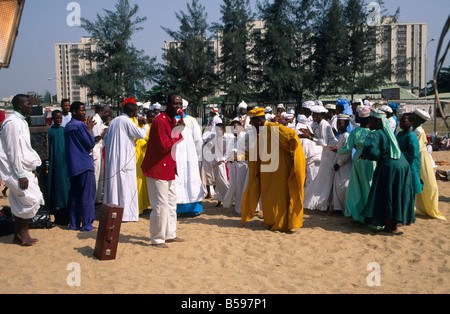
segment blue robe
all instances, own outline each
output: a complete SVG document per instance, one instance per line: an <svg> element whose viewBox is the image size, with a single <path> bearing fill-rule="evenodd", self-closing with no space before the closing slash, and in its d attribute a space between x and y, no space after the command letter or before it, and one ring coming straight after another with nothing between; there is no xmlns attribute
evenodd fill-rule
<svg viewBox="0 0 450 314"><path fill-rule="evenodd" d="M95 145L95 138L89 131L85 123L72 118L65 128L66 151L67 161L67 168L71 183L70 225L70 230L91 231L93 228L92 224L95 218L95 210L94 201L96 188L94 162L92 152Z"/></svg>

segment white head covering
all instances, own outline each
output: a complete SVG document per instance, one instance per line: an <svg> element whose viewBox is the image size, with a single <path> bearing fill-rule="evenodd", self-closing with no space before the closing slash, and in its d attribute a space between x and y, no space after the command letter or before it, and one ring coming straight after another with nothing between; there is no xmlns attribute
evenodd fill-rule
<svg viewBox="0 0 450 314"><path fill-rule="evenodd" d="M363 106L363 102L362 99L354 99L352 103L358 103L358 106Z"/></svg>
<svg viewBox="0 0 450 314"><path fill-rule="evenodd" d="M297 117L298 124L299 123L304 124L306 125L309 121L309 120L305 115L299 114Z"/></svg>
<svg viewBox="0 0 450 314"><path fill-rule="evenodd" d="M161 108L161 106L158 102L154 104L154 109L156 110L160 110Z"/></svg>
<svg viewBox="0 0 450 314"><path fill-rule="evenodd" d="M146 103L143 104L143 109L150 109L150 102L148 102Z"/></svg>
<svg viewBox="0 0 450 314"><path fill-rule="evenodd" d="M365 99L367 100L364 100L364 105L368 106L372 106L372 104L369 100Z"/></svg>
<svg viewBox="0 0 450 314"><path fill-rule="evenodd" d="M289 119L293 119L294 118L294 114L286 114L285 113L284 118L288 120Z"/></svg>
<svg viewBox="0 0 450 314"><path fill-rule="evenodd" d="M416 110L415 108L414 114L418 115L418 116L427 121L431 119L431 117L428 112L427 112L423 110L421 110L417 108Z"/></svg>
<svg viewBox="0 0 450 314"><path fill-rule="evenodd" d="M248 108L248 104L243 101L239 104L238 109L246 109Z"/></svg>
<svg viewBox="0 0 450 314"><path fill-rule="evenodd" d="M272 112L272 108L269 106L265 108L265 113L269 113Z"/></svg>
<svg viewBox="0 0 450 314"><path fill-rule="evenodd" d="M311 112L316 113L327 113L328 111L325 107L321 106L314 106L310 108Z"/></svg>
<svg viewBox="0 0 450 314"><path fill-rule="evenodd" d="M329 104L325 105L325 108L328 109L335 110L336 109L336 105L334 104Z"/></svg>
<svg viewBox="0 0 450 314"><path fill-rule="evenodd" d="M303 107L309 109L311 109L311 107L315 106L315 102L313 101L307 101L303 103L302 106Z"/></svg>
<svg viewBox="0 0 450 314"><path fill-rule="evenodd" d="M189 104L187 100L183 99L182 101L183 105L182 106L183 111L187 108Z"/></svg>
<svg viewBox="0 0 450 314"><path fill-rule="evenodd" d="M346 114L341 114L337 115L337 120L343 120L348 121L350 120L350 116Z"/></svg>
<svg viewBox="0 0 450 314"><path fill-rule="evenodd" d="M282 104L278 104L277 107L278 109L283 108L281 109L285 109L284 105Z"/></svg>
<svg viewBox="0 0 450 314"><path fill-rule="evenodd" d="M361 118L366 118L370 116L370 114L371 110L369 106L363 106L358 109L358 116Z"/></svg>
<svg viewBox="0 0 450 314"><path fill-rule="evenodd" d="M295 110L292 108L290 108L287 110L288 114L296 115L295 114Z"/></svg>
<svg viewBox="0 0 450 314"><path fill-rule="evenodd" d="M322 101L318 100L315 100L315 105L319 106L323 106L323 105Z"/></svg>
<svg viewBox="0 0 450 314"><path fill-rule="evenodd" d="M385 112L388 113L393 113L393 112L392 108L387 105L383 105L380 109L380 110Z"/></svg>

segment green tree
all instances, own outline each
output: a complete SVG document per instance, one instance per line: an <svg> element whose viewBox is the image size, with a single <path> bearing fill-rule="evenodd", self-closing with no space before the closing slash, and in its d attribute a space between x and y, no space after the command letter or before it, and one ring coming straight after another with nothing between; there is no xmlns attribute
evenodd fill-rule
<svg viewBox="0 0 450 314"><path fill-rule="evenodd" d="M347 65L348 55L347 49L348 45L347 31L343 14L344 9L339 0L322 0L318 2L316 18L313 27L314 38L313 39L314 51L311 56L312 67L312 71L309 87L313 94L318 98L325 94L337 94L342 92L345 87L346 78L349 74Z"/></svg>
<svg viewBox="0 0 450 314"><path fill-rule="evenodd" d="M79 51L80 58L88 59L99 64L98 68L90 73L83 73L78 79L79 85L88 87L90 91L90 96L97 96L101 98L110 100L113 107L120 108L121 100L126 97L139 97L145 90L145 84L155 80L158 70L156 59L145 55L143 51L136 49L130 42L133 34L142 30L141 24L146 21L145 17L136 16L139 9L138 5L131 6L128 0L118 0L115 6L115 11L104 10L105 16L97 15L94 22L83 19L81 27L89 33L92 38L90 43L98 45L97 51Z"/></svg>
<svg viewBox="0 0 450 314"><path fill-rule="evenodd" d="M448 67L443 67L440 72L438 76L437 84L439 93L449 93L450 91L450 66ZM434 81L430 80L426 86L430 86L428 90L427 95L433 95L435 94L435 90Z"/></svg>
<svg viewBox="0 0 450 314"><path fill-rule="evenodd" d="M257 79L256 86L260 89L262 98L267 100L278 101L288 100L293 94L293 83L295 80L295 72L293 66L296 59L296 47L292 43L296 41L295 34L295 26L292 20L292 3L288 0L274 0L273 3L266 0L262 3L258 3L258 7L261 18L265 23L265 33L262 37L255 38L255 46L254 53L255 59L259 65L254 75Z"/></svg>
<svg viewBox="0 0 450 314"><path fill-rule="evenodd" d="M221 6L221 24L216 25L218 36L221 40L221 56L219 59L220 68L219 69L219 76L221 89L227 93L227 100L237 104L245 96L249 94L252 85L251 76L251 64L249 46L251 40L250 36L252 27L253 15L251 12L249 0L224 0Z"/></svg>
<svg viewBox="0 0 450 314"><path fill-rule="evenodd" d="M211 38L207 33L209 26L207 22L207 14L204 6L200 5L198 0L193 0L191 4L187 3L187 13L183 12L175 13L176 17L180 23L179 31L176 31L163 27L162 28L173 40L165 51L164 55L165 65L163 71L162 83L166 86L168 92L177 92L181 94L193 105L198 105L202 103L203 98L213 93L217 85L218 79L215 71L216 59L212 43Z"/></svg>
<svg viewBox="0 0 450 314"><path fill-rule="evenodd" d="M293 87L293 96L295 97L297 104L301 104L304 98L311 95L308 89L310 76L312 65L311 61L308 57L312 53L313 41L313 35L312 30L313 24L316 14L315 8L318 0L294 0L292 7L292 16L294 27L295 36L294 37L295 57L292 64L294 73L294 79L292 83Z"/></svg>

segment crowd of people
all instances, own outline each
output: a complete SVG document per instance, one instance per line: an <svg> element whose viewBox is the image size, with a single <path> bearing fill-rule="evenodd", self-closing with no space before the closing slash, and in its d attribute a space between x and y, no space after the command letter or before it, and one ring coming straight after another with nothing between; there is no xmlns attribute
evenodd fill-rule
<svg viewBox="0 0 450 314"><path fill-rule="evenodd" d="M400 234L399 226L414 224L416 210L432 218L445 219L438 209L438 188L432 159L427 149L428 139L421 125L431 118L428 113L418 109L397 117L398 105L391 103L376 110L369 101L340 99L334 104L323 105L320 101L305 101L297 111L279 104L274 114L271 107L256 106L251 109L245 102L239 103L237 116L230 122L221 120L218 108L212 108L205 128L195 118L185 114L189 103L178 94L169 94L164 109L160 104L139 106L135 98L124 99L121 115L113 119L110 106L97 106L95 117L86 117L86 107L82 102L61 101L61 110L52 111L52 124L49 131L48 191L41 191L34 171L43 163L31 145L29 127L24 118L32 112L29 96L19 94L13 98L14 112L3 123L0 130L0 176L10 190L9 199L15 219L14 243L29 246L38 243L28 232L28 223L44 203L43 193L47 193L48 205L55 218L54 223L84 232L94 231L95 205L103 203L124 207L123 222L136 222L146 210L150 210L150 243L157 248L168 248L167 243L186 241L177 236L177 217L194 217L203 213L203 199L217 200L217 207L233 208L244 226L260 211L267 230L288 231L302 227L304 209L326 211L349 217L355 221L394 234Z"/></svg>

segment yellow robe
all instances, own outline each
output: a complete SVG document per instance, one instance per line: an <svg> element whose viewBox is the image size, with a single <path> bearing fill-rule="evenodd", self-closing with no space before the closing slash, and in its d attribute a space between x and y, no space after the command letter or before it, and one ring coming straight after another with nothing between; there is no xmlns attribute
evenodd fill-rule
<svg viewBox="0 0 450 314"><path fill-rule="evenodd" d="M141 168L142 163L144 159L147 148L147 144L149 137L150 129L145 139L135 139L136 147L136 168L137 178L138 194L139 214L141 215L145 210L149 208L150 204L147 189L146 179ZM135 124L139 127L138 122L136 118L131 118Z"/></svg>
<svg viewBox="0 0 450 314"><path fill-rule="evenodd" d="M426 136L426 134L422 127L418 127L415 131L415 133L418 137L419 144L420 148L421 162L420 178L421 178L424 184L423 190L421 194L416 194L415 203L416 209L422 213L434 218L438 219L445 220L445 218L438 209L439 196L437 183L431 159L427 150L426 146L428 142Z"/></svg>
<svg viewBox="0 0 450 314"><path fill-rule="evenodd" d="M254 149L259 150L259 146L267 142L268 147L267 151L270 155L272 151L271 138L277 131L279 135L278 145L279 153L278 167L275 171L269 172L261 172L261 166L275 161L271 160L267 162L262 161L259 154L250 153L249 156L257 156L257 161L249 161L249 179L247 187L243 197L241 215L243 226L253 218L260 198L264 222L267 229L274 231L287 231L303 227L303 208L304 186L306 174L306 162L302 146L298 137L295 131L289 128L273 123L266 121L265 125L268 130L266 134L262 133L258 136L257 144Z"/></svg>

